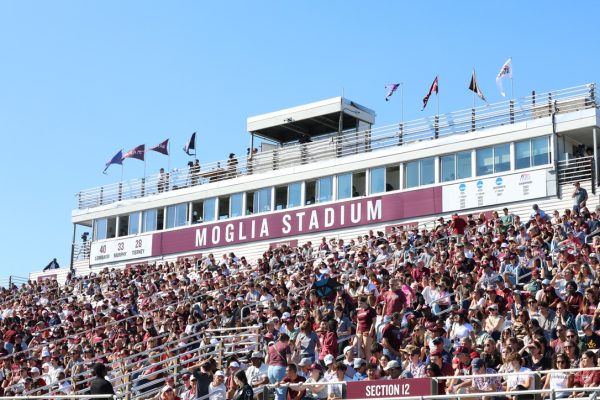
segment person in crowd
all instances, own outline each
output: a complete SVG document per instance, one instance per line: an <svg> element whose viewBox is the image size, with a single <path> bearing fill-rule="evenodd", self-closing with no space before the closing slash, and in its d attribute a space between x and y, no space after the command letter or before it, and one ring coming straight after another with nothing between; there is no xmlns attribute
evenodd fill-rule
<svg viewBox="0 0 600 400"><path fill-rule="evenodd" d="M259 387L269 383L268 372L268 367L263 361L263 353L256 351L251 354L251 366L246 369L245 373L248 381L253 388Z"/></svg>
<svg viewBox="0 0 600 400"><path fill-rule="evenodd" d="M92 371L95 378L91 381L90 386L90 394L95 395L99 395L103 394L110 395L114 395L115 393L112 384L106 379L107 371L106 366L102 363L96 363L93 367Z"/></svg>
<svg viewBox="0 0 600 400"><path fill-rule="evenodd" d="M286 368L286 375L281 381L276 383L274 387L278 388L282 386L287 386L287 392L286 400L300 400L304 398L306 391L302 389L302 386L297 384L307 381L304 377L299 376L297 373L297 369L295 364L288 364Z"/></svg>
<svg viewBox="0 0 600 400"><path fill-rule="evenodd" d="M237 388L235 392L231 398L231 400L253 400L254 396L254 392L252 387L248 381L245 371L239 370L234 374L235 385Z"/></svg>
<svg viewBox="0 0 600 400"><path fill-rule="evenodd" d="M225 374L219 370L214 373L214 377L213 381L209 385L208 393L209 395L209 400L226 400L226 392L227 390L225 384Z"/></svg>
<svg viewBox="0 0 600 400"><path fill-rule="evenodd" d="M572 388L574 383L574 375L564 370L570 369L570 362L568 357L565 354L559 353L554 356L552 366L552 370L557 370L557 372L548 373L545 377L542 389L550 389L555 390L555 398L567 398L571 396L571 392L562 390L560 389ZM549 398L551 394L544 394L542 397Z"/></svg>

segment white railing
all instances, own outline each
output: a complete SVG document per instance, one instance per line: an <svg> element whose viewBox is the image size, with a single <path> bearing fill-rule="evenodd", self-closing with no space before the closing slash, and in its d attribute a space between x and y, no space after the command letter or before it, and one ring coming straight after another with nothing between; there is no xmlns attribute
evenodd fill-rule
<svg viewBox="0 0 600 400"><path fill-rule="evenodd" d="M594 176L594 170L593 166L594 160L593 156L584 156L586 157L573 158L566 160L558 161L557 166L557 172L559 184L571 183L577 181L582 181L593 180Z"/></svg>
<svg viewBox="0 0 600 400"><path fill-rule="evenodd" d="M227 160L202 165L199 172L188 168L172 170L160 178L158 174L153 176L116 183L82 191L77 194L79 209L85 209L129 199L139 198L207 183L230 179L240 176L258 174L298 165L310 163L423 141L436 139L529 120L596 107L594 83L541 94L535 94L521 98L435 116L394 124L360 132L348 131L304 144L294 143L256 154L249 158L244 157L229 165Z"/></svg>

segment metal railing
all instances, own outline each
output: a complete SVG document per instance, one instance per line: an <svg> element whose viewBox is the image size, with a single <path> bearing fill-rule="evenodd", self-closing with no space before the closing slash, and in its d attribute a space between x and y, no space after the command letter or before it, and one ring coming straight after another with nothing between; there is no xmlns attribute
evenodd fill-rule
<svg viewBox="0 0 600 400"><path fill-rule="evenodd" d="M77 195L79 209L91 208L124 200L139 198L203 184L236 178L324 160L348 156L417 142L426 141L529 120L596 107L595 96L595 84L588 84L555 91L492 104L390 125L360 132L348 131L309 143L297 143L286 145L232 162L220 161L202 165L198 171L190 168L176 169L169 172L80 191Z"/></svg>
<svg viewBox="0 0 600 400"><path fill-rule="evenodd" d="M593 183L594 173L593 164L594 160L593 156L585 156L587 157L572 158L567 160L557 161L557 172L559 184L566 184L578 181L586 181L591 180Z"/></svg>

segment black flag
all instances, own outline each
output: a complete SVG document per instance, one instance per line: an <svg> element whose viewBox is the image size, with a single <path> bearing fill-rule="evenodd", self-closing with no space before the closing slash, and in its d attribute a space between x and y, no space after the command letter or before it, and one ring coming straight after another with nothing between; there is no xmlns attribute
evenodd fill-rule
<svg viewBox="0 0 600 400"><path fill-rule="evenodd" d="M195 148L195 142L196 132L194 132L189 140L186 144L183 149L189 156L191 156L190 151L193 150L195 155L196 146Z"/></svg>
<svg viewBox="0 0 600 400"><path fill-rule="evenodd" d="M485 102L486 100L484 96L477 83L476 78L475 70L473 69L472 77L469 86L469 90L473 91L481 100Z"/></svg>
<svg viewBox="0 0 600 400"><path fill-rule="evenodd" d="M53 269L59 269L60 267L55 257L43 270L44 271L50 270Z"/></svg>

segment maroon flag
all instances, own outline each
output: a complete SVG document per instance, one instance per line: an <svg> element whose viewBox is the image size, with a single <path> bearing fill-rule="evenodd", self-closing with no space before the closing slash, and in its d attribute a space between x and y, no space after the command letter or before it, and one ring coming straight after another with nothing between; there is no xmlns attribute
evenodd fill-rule
<svg viewBox="0 0 600 400"><path fill-rule="evenodd" d="M436 76L430 88L428 93L423 99L423 106L422 110L424 110L426 107L428 103L428 101L431 95L435 92L437 96L438 92L438 77Z"/></svg>
<svg viewBox="0 0 600 400"><path fill-rule="evenodd" d="M138 159L144 161L145 150L145 146L146 145L142 144L130 150L123 155L123 159L129 158L133 158Z"/></svg>
<svg viewBox="0 0 600 400"><path fill-rule="evenodd" d="M155 151L165 155L169 155L168 145L169 143L169 139L166 139L166 140L157 145L153 147L148 149L150 151Z"/></svg>

